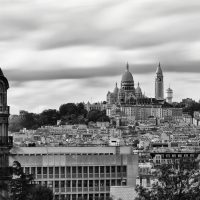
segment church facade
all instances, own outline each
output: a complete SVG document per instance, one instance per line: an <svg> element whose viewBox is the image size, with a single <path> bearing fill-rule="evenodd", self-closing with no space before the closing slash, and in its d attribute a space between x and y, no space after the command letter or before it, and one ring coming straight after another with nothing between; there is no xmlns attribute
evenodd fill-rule
<svg viewBox="0 0 200 200"><path fill-rule="evenodd" d="M164 79L163 74L160 63L159 64L156 71L155 82L155 98L149 98L143 93L139 83L138 83L136 88L135 85L132 73L130 72L128 62L126 68L126 69L122 76L120 88L119 89L116 82L113 92L108 91L107 96L107 107L106 112L109 117L124 117L128 118L133 121L136 120L146 120L150 117L163 118L163 111L167 106L164 97Z"/></svg>

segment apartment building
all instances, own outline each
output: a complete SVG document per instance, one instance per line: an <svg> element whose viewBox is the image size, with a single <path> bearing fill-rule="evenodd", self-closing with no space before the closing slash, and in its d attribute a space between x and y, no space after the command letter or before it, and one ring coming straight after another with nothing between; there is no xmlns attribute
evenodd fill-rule
<svg viewBox="0 0 200 200"><path fill-rule="evenodd" d="M132 154L132 148L127 146L121 147L107 147L95 146L93 147L21 147L11 149L10 166L16 160L20 162L23 168L25 173L30 173L35 174L35 181L39 184L46 185L52 189L56 200L61 200L65 199L70 200L74 200L82 198L86 200L103 199L107 199L110 195L110 186L135 186L138 173L138 155Z"/></svg>

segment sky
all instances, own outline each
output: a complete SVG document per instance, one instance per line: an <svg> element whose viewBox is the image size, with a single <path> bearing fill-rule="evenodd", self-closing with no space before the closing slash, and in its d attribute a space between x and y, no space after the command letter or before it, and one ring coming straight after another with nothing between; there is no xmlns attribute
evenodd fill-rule
<svg viewBox="0 0 200 200"><path fill-rule="evenodd" d="M170 86L174 92L174 101L179 101L184 98L190 97L198 101L200 88L200 0L98 0L14 0L0 0L0 66L11 84L8 93L8 103L11 108L11 114L16 114L21 110L39 113L46 109L58 109L61 104L72 102L94 102L106 100L107 91L113 91L116 82L120 85L122 75L128 61L136 86L138 81L146 96L154 97L154 88L155 72L159 62L163 70L165 91Z"/></svg>

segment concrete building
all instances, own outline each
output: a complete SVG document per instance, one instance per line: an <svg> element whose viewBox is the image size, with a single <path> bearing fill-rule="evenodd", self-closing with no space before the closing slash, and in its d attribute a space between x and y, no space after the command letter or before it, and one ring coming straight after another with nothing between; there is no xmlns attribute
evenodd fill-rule
<svg viewBox="0 0 200 200"><path fill-rule="evenodd" d="M138 155L133 154L131 146L117 147L107 147L95 146L93 147L30 147L14 148L11 150L10 163L11 164L16 160L20 162L23 168L25 173L30 173L35 174L35 180L37 183L51 187L55 196L55 200L61 199L74 200L81 198L92 200L99 198L105 199L110 196L110 186L129 186L134 187L136 183L136 178L138 174Z"/></svg>

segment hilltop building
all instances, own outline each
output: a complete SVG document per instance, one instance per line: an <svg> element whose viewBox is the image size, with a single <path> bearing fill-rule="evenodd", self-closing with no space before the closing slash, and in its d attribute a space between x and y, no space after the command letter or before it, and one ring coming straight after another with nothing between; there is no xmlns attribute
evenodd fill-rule
<svg viewBox="0 0 200 200"><path fill-rule="evenodd" d="M166 113L166 107L169 107L169 109L173 110L172 106L167 103L164 98L164 78L160 63L159 64L156 71L155 86L155 98L150 98L144 95L141 88L138 82L136 89L135 86L133 76L129 70L129 66L127 62L126 69L122 76L121 81L121 86L122 87L118 88L117 82L113 91L113 92L108 91L107 96L107 107L106 112L109 117L114 118L126 117L129 121L142 120L146 120L150 117L160 118L164 118ZM172 102L172 93L167 97L167 101ZM178 112L169 112L171 113L175 114ZM169 115L168 111L167 115Z"/></svg>

